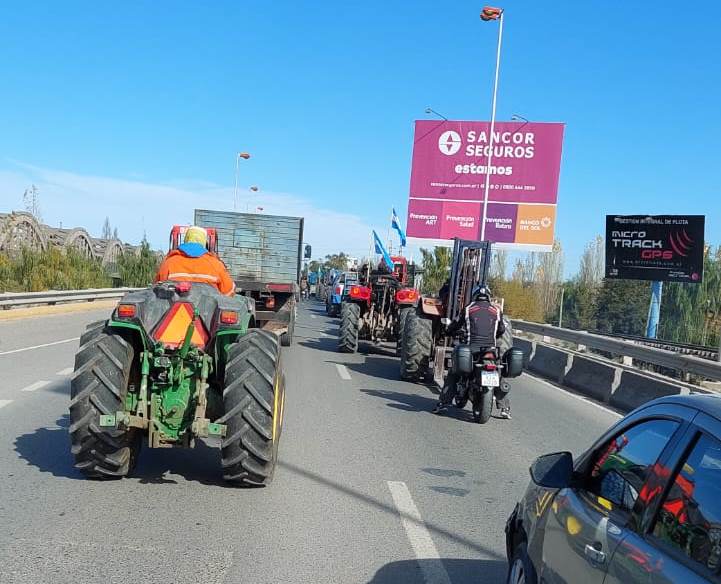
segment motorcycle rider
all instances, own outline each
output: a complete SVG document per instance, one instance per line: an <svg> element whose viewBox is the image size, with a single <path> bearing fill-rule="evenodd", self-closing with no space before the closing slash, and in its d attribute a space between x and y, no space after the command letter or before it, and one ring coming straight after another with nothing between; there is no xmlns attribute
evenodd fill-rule
<svg viewBox="0 0 721 584"><path fill-rule="evenodd" d="M498 339L502 338L506 332L506 327L503 314L500 308L491 302L491 294L487 287L479 286L473 291L471 303L466 307L462 315L447 327L447 334L452 335L464 327L466 334L466 343L470 346L474 356L484 350L495 347ZM451 371L447 375L445 384L433 412L437 414L444 412L451 403L457 392L457 383L460 377ZM494 388L497 405L501 410L500 416L505 419L510 419L510 405L508 397L509 386L504 382L501 387ZM510 347L501 347L505 349Z"/></svg>
<svg viewBox="0 0 721 584"><path fill-rule="evenodd" d="M169 251L159 267L154 282L169 281L167 280L198 282L213 285L224 295L232 296L235 292L235 284L222 261L207 250L207 231L201 227L191 226L185 232L183 243L177 249Z"/></svg>

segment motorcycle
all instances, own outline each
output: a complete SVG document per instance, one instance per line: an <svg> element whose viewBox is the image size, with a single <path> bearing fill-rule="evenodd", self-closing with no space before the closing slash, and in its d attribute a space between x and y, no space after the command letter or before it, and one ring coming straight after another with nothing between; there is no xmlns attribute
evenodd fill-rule
<svg viewBox="0 0 721 584"><path fill-rule="evenodd" d="M457 345L453 350L451 368L452 373L458 376L457 391L454 401L455 405L462 409L471 401L473 418L476 423L485 424L491 417L494 401L495 392L508 393L510 386L506 378L519 376L521 372L523 354L519 349L511 348L502 356L498 347L484 349L474 355L469 345Z"/></svg>

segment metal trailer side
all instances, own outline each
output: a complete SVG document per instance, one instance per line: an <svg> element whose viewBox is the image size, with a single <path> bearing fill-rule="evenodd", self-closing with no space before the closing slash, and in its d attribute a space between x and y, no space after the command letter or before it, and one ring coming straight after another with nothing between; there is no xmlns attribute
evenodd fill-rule
<svg viewBox="0 0 721 584"><path fill-rule="evenodd" d="M233 278L240 293L253 298L256 304L255 318L257 327L269 329L279 334L284 345L289 345L292 339L301 272L304 218L280 216L195 209L195 225L216 228L218 253Z"/></svg>

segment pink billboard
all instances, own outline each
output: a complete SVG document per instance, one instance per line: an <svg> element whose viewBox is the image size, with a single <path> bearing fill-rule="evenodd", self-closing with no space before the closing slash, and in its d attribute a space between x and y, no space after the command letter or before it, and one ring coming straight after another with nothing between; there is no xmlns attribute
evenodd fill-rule
<svg viewBox="0 0 721 584"><path fill-rule="evenodd" d="M418 120L415 124L407 229L408 237L427 240L449 240L455 237L480 239L486 173L490 175L485 239L504 245L538 249L549 249L553 242L564 123L496 122L492 144L493 150L489 166L490 122L474 122Z"/></svg>

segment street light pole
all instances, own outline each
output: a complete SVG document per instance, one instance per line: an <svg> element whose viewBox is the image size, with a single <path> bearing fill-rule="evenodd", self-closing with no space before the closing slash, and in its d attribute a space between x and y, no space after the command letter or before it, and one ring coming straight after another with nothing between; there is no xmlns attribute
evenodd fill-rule
<svg viewBox="0 0 721 584"><path fill-rule="evenodd" d="M238 197L238 185L239 165L239 161L242 157L245 161L250 158L250 154L246 152L236 152L235 169L234 197L233 211L237 211Z"/></svg>
<svg viewBox="0 0 721 584"><path fill-rule="evenodd" d="M499 75L502 40L504 13L503 9L496 9L484 8L481 17L484 20L499 20L495 72L492 103L492 111L490 129L490 133L486 171L483 206L482 221L480 236L481 241L485 240L486 223L487 219L488 205L490 182L490 173L493 151L493 141L495 126L497 95ZM488 10L498 11L489 13ZM483 18L485 14L488 18Z"/></svg>

